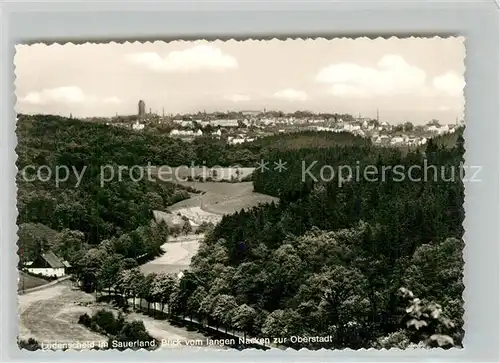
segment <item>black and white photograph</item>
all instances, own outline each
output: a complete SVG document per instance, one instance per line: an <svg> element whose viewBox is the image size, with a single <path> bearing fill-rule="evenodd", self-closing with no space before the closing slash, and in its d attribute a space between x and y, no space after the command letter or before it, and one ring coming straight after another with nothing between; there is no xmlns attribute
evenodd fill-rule
<svg viewBox="0 0 500 363"><path fill-rule="evenodd" d="M237 351L256 350L463 349L464 334L464 182L481 181L481 166L465 165L465 49L463 37L337 38L218 40L16 45L15 74L17 157L18 347L25 350L184 350Z"/></svg>

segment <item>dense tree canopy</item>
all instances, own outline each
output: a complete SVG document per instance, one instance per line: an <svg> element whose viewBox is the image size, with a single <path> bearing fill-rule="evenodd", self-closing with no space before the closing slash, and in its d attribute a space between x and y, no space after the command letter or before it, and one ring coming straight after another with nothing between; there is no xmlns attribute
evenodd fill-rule
<svg viewBox="0 0 500 363"><path fill-rule="evenodd" d="M273 169L254 175L255 190L281 197L278 204L263 205L225 217L206 239L192 263L192 273L181 286L186 301L191 301L190 310L213 321L222 321L217 303L221 295L232 309L231 327L240 306L247 306L252 309L253 326L244 328L245 332L265 337L316 336L333 336L331 343L307 342L307 347L352 348L385 347L418 344L429 346L460 346L463 335L462 278L463 261L462 257L463 185L459 175L463 153L461 144L449 149L432 141L425 152L401 152L395 149L378 149L362 145L338 146L320 149L271 149L272 158L286 160L289 168L285 173ZM402 167L407 170L414 165L420 166L411 180L390 173L378 179L322 180L319 173L323 165L379 166ZM302 160L319 162L312 172L319 180L301 181ZM420 299L406 297L401 299L401 287L412 290ZM425 168L430 165L436 167L438 174L425 177ZM288 341L289 346L301 347L305 346ZM457 173L454 179L449 177L453 170Z"/></svg>
<svg viewBox="0 0 500 363"><path fill-rule="evenodd" d="M233 146L201 139L189 144L157 134L137 133L118 128L49 116L21 116L19 120L18 168L47 166L54 172L59 164L67 166L78 173L87 170L77 188L78 175L73 175L60 185L18 177L19 243L26 261L51 248L75 267L75 274L86 289L121 293L129 298L160 304L170 314L195 317L203 323L240 331L249 336L282 338L283 344L298 348L385 348L415 345L449 347L461 345L463 334L462 233L464 187L459 175L463 156L463 139L460 134L430 141L425 149L412 151L376 147L367 140L353 135L306 132L293 135L268 137L247 145ZM134 180L132 175L100 185L101 165L187 165L192 164L251 166L260 159L286 162L286 171L271 168L253 174L254 191L279 197L279 203L262 205L225 216L217 226L209 228L191 267L180 280L168 274L143 275L136 265L159 254L169 232L165 224L151 223L153 209L160 209L189 196L173 184ZM331 336L331 342L312 340L302 343L287 341L292 336ZM362 171L375 170L367 177Z"/></svg>

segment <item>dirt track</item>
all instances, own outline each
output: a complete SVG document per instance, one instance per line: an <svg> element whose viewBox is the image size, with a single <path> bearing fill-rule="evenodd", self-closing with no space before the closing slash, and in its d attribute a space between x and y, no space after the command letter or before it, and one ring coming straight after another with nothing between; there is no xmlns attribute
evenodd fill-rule
<svg viewBox="0 0 500 363"><path fill-rule="evenodd" d="M107 338L92 332L77 323L79 316L85 313L92 313L97 307L92 308L78 305L80 303L94 302L93 296L77 290L72 290L71 286L69 282L65 282L60 284L51 286L43 290L38 291L19 296L19 312L20 316L19 331L19 339L35 338L39 343L95 342L106 342Z"/></svg>
<svg viewBox="0 0 500 363"><path fill-rule="evenodd" d="M69 281L48 287L42 290L19 296L19 312L20 316L19 331L19 339L35 338L39 343L60 343L93 342L97 344L108 339L85 328L77 323L79 316L85 313L90 315L105 305L94 303L94 296L78 290L73 290ZM196 253L203 235L190 235L177 238L162 246L166 253L141 267L144 272L167 272L176 273L189 267L191 259ZM201 334L170 325L167 321L157 320L142 314L133 313L128 316L129 320L137 319L143 321L149 333L154 337L160 340L184 340L205 339ZM169 345L161 348L187 349L185 345L177 346ZM191 349L208 349L197 347L187 347Z"/></svg>
<svg viewBox="0 0 500 363"><path fill-rule="evenodd" d="M179 237L171 240L163 245L162 248L165 252L163 255L141 266L141 269L145 274L153 272L159 273L160 272L167 272L176 274L190 266L191 259L198 251L200 241L205 237L201 235L191 235Z"/></svg>
<svg viewBox="0 0 500 363"><path fill-rule="evenodd" d="M41 343L58 342L106 342L107 338L92 332L77 323L79 316L84 313L91 314L102 306L96 305L94 297L81 291L71 289L71 282L64 282L38 291L19 296L19 312L20 316L19 331L19 337L23 339L34 338ZM180 184L193 186L198 189L205 190L205 194L178 203L170 208L172 212L181 214L191 219L194 223L208 221L218 223L222 215L276 199L252 191L251 183L201 183L188 182ZM156 259L145 264L140 268L144 273L159 272L177 273L188 268L192 258L197 252L203 235L189 235L170 240L162 246L165 253ZM130 314L127 319L134 319L143 320L147 329L152 336L160 340L164 339L173 340L179 339L183 340L204 339L203 335L181 328L172 326L166 321L156 320L141 314ZM204 348L190 346L189 349L208 349ZM172 346L163 346L163 348L180 348ZM181 344L181 348L187 347Z"/></svg>

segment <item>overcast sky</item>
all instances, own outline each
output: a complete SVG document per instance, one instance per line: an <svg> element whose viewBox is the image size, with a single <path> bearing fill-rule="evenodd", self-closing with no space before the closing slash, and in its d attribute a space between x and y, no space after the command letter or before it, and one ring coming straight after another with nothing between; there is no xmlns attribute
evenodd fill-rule
<svg viewBox="0 0 500 363"><path fill-rule="evenodd" d="M318 112L345 112L374 118L378 107L381 119L394 123L409 121L421 124L435 118L444 123L454 123L457 117L462 118L464 109L464 65L465 49L462 38L402 39L393 38L372 40L361 38L357 39L267 41L163 42L152 43L61 45L19 45L15 56L17 97L17 111L23 113L49 113L67 115L71 112L76 117L136 114L138 101L142 99L153 112L178 113L203 111L250 110L280 110L284 111L307 110Z"/></svg>

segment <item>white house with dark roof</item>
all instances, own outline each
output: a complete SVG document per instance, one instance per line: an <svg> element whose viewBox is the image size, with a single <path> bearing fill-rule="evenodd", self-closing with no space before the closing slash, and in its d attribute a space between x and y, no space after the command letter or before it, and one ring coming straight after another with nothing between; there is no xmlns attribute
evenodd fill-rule
<svg viewBox="0 0 500 363"><path fill-rule="evenodd" d="M51 250L47 252L42 254L34 260L25 263L25 267L27 271L33 274L37 274L45 276L56 277L61 277L66 275L66 269L70 267L69 263L58 258Z"/></svg>

